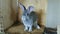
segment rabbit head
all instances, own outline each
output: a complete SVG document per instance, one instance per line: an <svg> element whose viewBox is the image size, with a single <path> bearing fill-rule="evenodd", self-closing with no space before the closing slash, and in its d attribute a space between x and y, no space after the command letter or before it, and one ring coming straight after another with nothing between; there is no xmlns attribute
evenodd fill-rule
<svg viewBox="0 0 60 34"><path fill-rule="evenodd" d="M34 7L33 6L29 6L27 10L24 5L20 3L19 2L19 6L23 12L23 15L29 15L34 9Z"/></svg>

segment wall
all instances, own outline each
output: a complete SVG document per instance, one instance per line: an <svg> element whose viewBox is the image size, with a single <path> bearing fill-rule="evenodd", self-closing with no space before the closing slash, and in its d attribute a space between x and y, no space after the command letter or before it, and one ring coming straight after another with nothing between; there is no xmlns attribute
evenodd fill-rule
<svg viewBox="0 0 60 34"><path fill-rule="evenodd" d="M13 24L13 20L11 18L11 11L10 2L11 4L10 0L0 0L1 1L0 6L1 12L0 10L0 15L4 16L3 17L3 21L4 29L5 29L12 25Z"/></svg>
<svg viewBox="0 0 60 34"><path fill-rule="evenodd" d="M60 25L60 0L48 0L47 13L46 17L47 15L46 19L47 17L46 22L46 26L49 27L54 28L58 25Z"/></svg>

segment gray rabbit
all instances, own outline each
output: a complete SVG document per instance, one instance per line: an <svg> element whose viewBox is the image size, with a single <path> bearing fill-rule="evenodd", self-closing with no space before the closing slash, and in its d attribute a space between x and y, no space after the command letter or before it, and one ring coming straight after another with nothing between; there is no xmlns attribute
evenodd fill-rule
<svg viewBox="0 0 60 34"><path fill-rule="evenodd" d="M21 17L22 23L23 23L25 27L24 31L32 32L32 28L33 26L38 29L40 29L39 25L37 23L37 16L33 10L35 8L33 6L29 6L27 10L24 5L20 3L19 2L19 7L22 9L23 13Z"/></svg>

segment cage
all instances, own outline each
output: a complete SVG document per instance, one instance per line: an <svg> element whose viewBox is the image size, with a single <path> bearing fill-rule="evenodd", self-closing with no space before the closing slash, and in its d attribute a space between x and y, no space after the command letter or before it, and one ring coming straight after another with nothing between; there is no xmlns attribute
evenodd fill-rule
<svg viewBox="0 0 60 34"><path fill-rule="evenodd" d="M35 7L35 11L38 16L38 24L39 24L41 28L42 29L38 30L35 29L31 34L38 34L36 33L40 34L41 33L42 34L43 30L44 32L44 27L46 23L45 24L46 16L46 10L47 6L46 8L47 4L47 0L0 0L1 2L1 8L0 6L1 10L0 8L1 12L0 10L2 16L3 16L4 21L3 22L5 32L12 34L29 34L31 33L25 32L23 31L24 27L23 28L23 24L21 24L21 18L18 16L21 16L22 13L21 8L20 10L18 3L19 5L19 2L23 4L26 8L29 8L27 7L31 5Z"/></svg>

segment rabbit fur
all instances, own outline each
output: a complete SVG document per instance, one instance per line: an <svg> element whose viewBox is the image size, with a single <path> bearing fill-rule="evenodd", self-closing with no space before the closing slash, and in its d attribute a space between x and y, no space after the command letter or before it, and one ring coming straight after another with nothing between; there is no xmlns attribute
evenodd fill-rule
<svg viewBox="0 0 60 34"><path fill-rule="evenodd" d="M24 5L20 3L19 2L19 6L23 12L23 13L21 17L22 23L23 23L25 27L24 31L32 32L32 28L33 26L38 29L40 29L39 25L37 23L37 16L33 10L34 10L34 7L33 6L29 6L27 10Z"/></svg>

